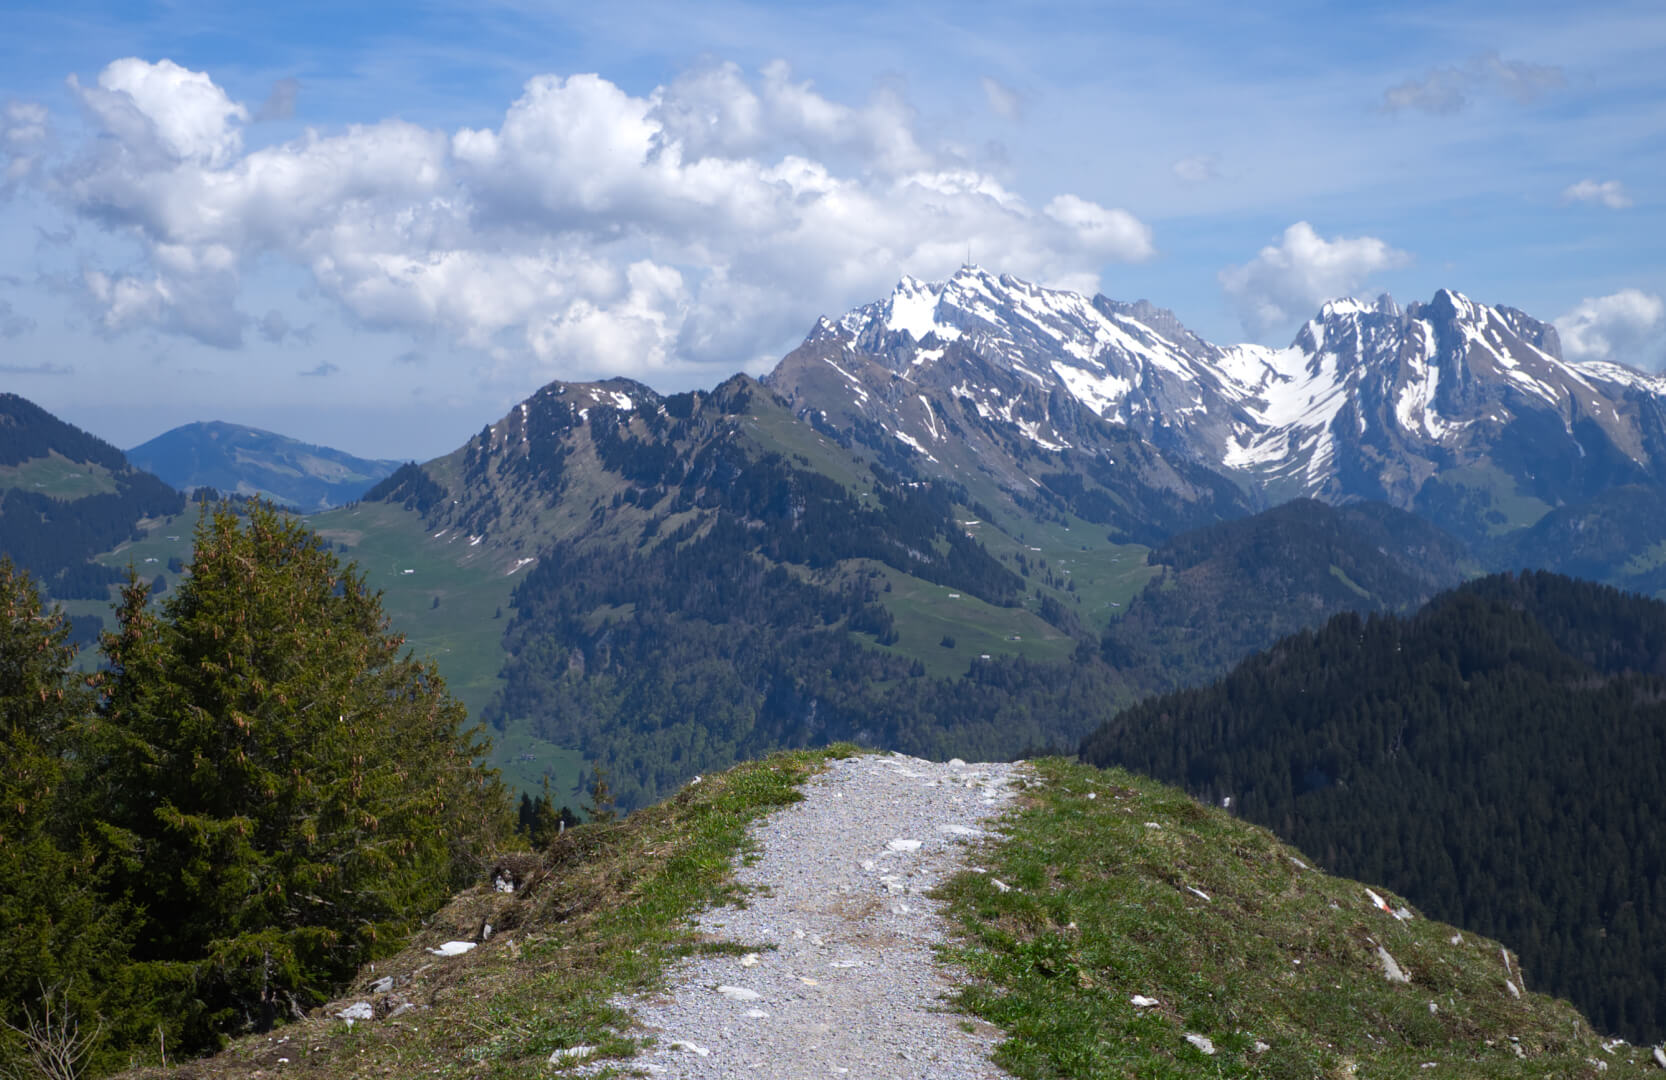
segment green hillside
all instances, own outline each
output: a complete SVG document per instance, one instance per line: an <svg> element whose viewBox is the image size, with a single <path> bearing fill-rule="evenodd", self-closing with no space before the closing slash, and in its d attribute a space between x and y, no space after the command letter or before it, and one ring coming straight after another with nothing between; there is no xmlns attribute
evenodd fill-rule
<svg viewBox="0 0 1666 1080"><path fill-rule="evenodd" d="M1052 759L1036 763L1044 782L1007 822L1005 839L978 860L985 873L964 873L944 890L965 943L947 953L966 964L972 976L959 1007L1006 1030L995 1060L1018 1077L1351 1077L1402 1080L1407 1077L1521 1078L1650 1075L1657 1071L1646 1049L1605 1044L1570 1005L1522 987L1543 981L1539 972L1485 938L1423 916L1392 891L1319 871L1311 858L1260 829L1141 776ZM1385 952L1407 981L1386 977ZM1211 1054L1186 1041L1188 1033L1209 1040ZM1401 916L1377 907L1373 892Z"/></svg>
<svg viewBox="0 0 1666 1080"><path fill-rule="evenodd" d="M1604 1027L1636 1040L1658 1040L1666 1029L1666 833L1666 605L1612 589L1541 572L1481 579L1437 598L1414 617L1339 615L1321 630L1295 635L1244 662L1213 686L1148 700L1122 713L1082 744L1086 761L1122 766L1180 784L1209 801L1228 799L1244 817L1271 827L1337 872L1385 882L1433 914L1504 940L1548 989L1571 999Z"/></svg>
<svg viewBox="0 0 1666 1080"><path fill-rule="evenodd" d="M1461 543L1416 516L1378 502L1335 507L1311 500L1297 500L1250 517L1208 526L1169 538L1150 552L1150 562L1162 567L1161 576L1134 599L1125 616L1106 630L1101 645L1105 659L1119 667L1146 671L1152 688L1184 687L1221 674L1248 654L1341 611L1408 611L1476 572L1473 559Z"/></svg>
<svg viewBox="0 0 1666 1080"><path fill-rule="evenodd" d="M385 503L363 502L308 517L308 524L364 572L369 587L382 591L384 608L393 627L406 636L408 646L420 656L431 657L447 680L448 688L468 707L471 718L479 720L501 686L499 672L504 662L502 635L511 617L510 598L517 576L478 546L472 547L461 533L436 537L427 532L419 514ZM553 794L576 805L582 763L579 756L516 726L494 731L492 763L503 771L505 782L520 790L538 792L547 773Z"/></svg>
<svg viewBox="0 0 1666 1080"><path fill-rule="evenodd" d="M54 598L102 600L118 576L92 559L139 534L141 521L179 512L184 498L153 475L131 467L115 447L63 421L16 394L0 393L0 553L31 573Z"/></svg>
<svg viewBox="0 0 1666 1080"><path fill-rule="evenodd" d="M1586 502L1558 508L1546 514L1530 527L1501 538L1483 551L1488 562L1499 570L1538 568L1597 581L1656 597L1666 594L1666 504L1666 495L1655 487L1632 485L1608 490Z"/></svg>
<svg viewBox="0 0 1666 1080"><path fill-rule="evenodd" d="M1510 993L1524 976L1494 942L1418 916L1404 922L1376 908L1360 883L1328 876L1266 832L1151 781L1054 760L1035 763L1041 782L1008 819L1007 836L975 857L988 873L960 875L943 890L959 940L948 952L972 970L959 1007L1005 1028L997 1060L1020 1077L1402 1077L1420 1075L1508 1078L1589 1076L1601 1062L1612 1077L1654 1075L1646 1049L1605 1045L1572 1008L1533 991ZM339 1001L271 1034L244 1037L208 1061L123 1074L135 1080L257 1077L348 1078L414 1075L524 1077L552 1075L549 1056L561 1048L588 1045L615 1075L634 1075L630 1059L644 1036L612 1002L617 994L654 992L669 961L697 950L743 951L757 943L697 940L688 927L691 912L737 898L727 868L746 847L745 825L790 803L832 750L774 756L715 774L619 824L572 829L542 857L509 857L491 867L524 883L509 895L483 883L453 899L403 951L364 971ZM424 950L451 937L473 938L483 921L505 929L464 956L438 963ZM419 1006L392 1018L351 1025L333 1017L347 1002L370 1000L379 1016L401 1000ZM1410 974L1408 984L1385 980L1379 945ZM1210 1038L1217 1053L1208 1057L1183 1040L1187 1032ZM1148 1010L1130 1005L1134 993L1157 999Z"/></svg>

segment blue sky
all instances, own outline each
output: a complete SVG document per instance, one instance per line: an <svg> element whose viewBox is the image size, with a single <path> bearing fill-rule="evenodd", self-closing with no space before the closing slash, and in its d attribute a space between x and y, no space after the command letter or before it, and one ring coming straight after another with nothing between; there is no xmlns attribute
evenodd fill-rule
<svg viewBox="0 0 1666 1080"><path fill-rule="evenodd" d="M424 458L448 451L549 379L629 375L664 391L710 385L738 369L762 374L814 321L883 295L901 273L940 278L964 258L1038 281L1159 303L1210 340L1284 342L1327 296L1390 291L1404 302L1449 287L1559 323L1569 356L1666 365L1666 9L1658 3L1372 3L544 4L479 0L466 4L293 4L258 10L211 4L0 4L0 382L125 448L190 419L241 421L373 456Z"/></svg>

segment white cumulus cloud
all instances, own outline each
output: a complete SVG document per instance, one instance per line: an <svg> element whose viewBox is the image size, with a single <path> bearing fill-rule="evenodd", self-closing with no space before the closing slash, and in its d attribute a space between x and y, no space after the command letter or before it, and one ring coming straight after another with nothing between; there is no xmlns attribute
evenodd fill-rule
<svg viewBox="0 0 1666 1080"><path fill-rule="evenodd" d="M1574 361L1615 361L1654 370L1666 365L1666 303L1660 296L1629 288L1607 296L1583 299L1573 310L1554 321L1566 356Z"/></svg>
<svg viewBox="0 0 1666 1080"><path fill-rule="evenodd" d="M1338 237L1327 241L1306 221L1289 225L1278 244L1264 247L1252 261L1220 271L1219 280L1236 305L1245 328L1258 337L1310 316L1321 302L1354 292L1375 272L1409 265L1412 256L1375 237Z"/></svg>
<svg viewBox="0 0 1666 1080"><path fill-rule="evenodd" d="M1583 179L1567 187L1562 193L1562 203L1584 202L1597 204L1616 210L1629 208L1633 205L1633 201L1620 182L1615 180L1599 181L1592 179Z"/></svg>
<svg viewBox="0 0 1666 1080"><path fill-rule="evenodd" d="M597 73L530 78L495 126L444 131L389 118L246 150L251 114L208 77L170 62L124 59L107 66L93 87L71 82L95 130L45 171L31 164L26 173L74 215L139 244L140 260L85 268L81 285L101 325L111 334L142 326L235 347L248 329L272 339L276 325L241 311L242 280L258 263L298 266L325 296L365 326L442 335L491 357L504 372L556 377L753 366L824 314L879 296L904 272L928 276L950 273L971 246L982 263L1051 284L1095 288L1102 265L1152 256L1152 231L1128 212L1064 191L1037 206L924 137L906 100L888 91L855 105L831 100L777 61L751 77L731 63L702 66L646 95L633 95Z"/></svg>
<svg viewBox="0 0 1666 1080"><path fill-rule="evenodd" d="M241 126L251 118L247 109L229 98L205 73L191 71L167 59L154 64L135 58L113 61L99 75L96 87L82 87L74 75L69 84L109 134L115 135L129 151L160 150L178 160L222 166L237 154L242 147Z"/></svg>

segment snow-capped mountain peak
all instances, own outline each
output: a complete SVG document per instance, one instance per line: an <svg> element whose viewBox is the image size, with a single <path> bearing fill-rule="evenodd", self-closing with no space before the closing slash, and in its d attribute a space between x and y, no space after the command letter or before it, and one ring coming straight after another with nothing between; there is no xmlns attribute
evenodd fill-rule
<svg viewBox="0 0 1666 1080"><path fill-rule="evenodd" d="M1666 379L1614 364L1576 364L1563 361L1555 328L1513 308L1488 306L1449 288L1403 308L1389 296L1328 300L1283 349L1254 344L1216 345L1191 332L1172 314L1144 301L1127 303L1054 289L967 265L943 282L904 277L887 297L819 325L776 374L782 382L820 364L850 394L863 416L904 443L943 457L944 413L960 410L984 423L1008 424L1017 437L1048 454L1082 448L1076 409L1131 429L1154 446L1230 474L1276 499L1301 495L1384 498L1409 506L1437 473L1491 462L1500 439L1525 461L1541 442L1569 441L1572 456L1617 456L1616 475L1653 466L1655 452L1666 460L1666 430L1657 443L1639 425L1660 425ZM1521 466L1524 485L1542 468Z"/></svg>

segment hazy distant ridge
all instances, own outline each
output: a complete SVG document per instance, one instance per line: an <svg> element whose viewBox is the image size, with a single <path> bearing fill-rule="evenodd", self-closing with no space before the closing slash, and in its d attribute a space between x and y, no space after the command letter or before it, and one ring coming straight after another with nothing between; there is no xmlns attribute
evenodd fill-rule
<svg viewBox="0 0 1666 1080"><path fill-rule="evenodd" d="M306 443L275 433L215 420L179 426L126 452L130 462L155 474L183 492L204 486L243 495L258 495L308 512L352 502L399 466L399 461L363 459L332 448Z"/></svg>

